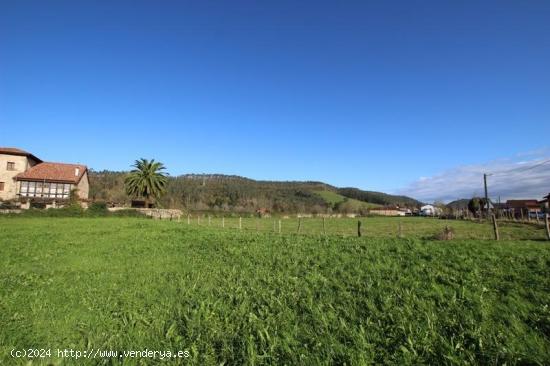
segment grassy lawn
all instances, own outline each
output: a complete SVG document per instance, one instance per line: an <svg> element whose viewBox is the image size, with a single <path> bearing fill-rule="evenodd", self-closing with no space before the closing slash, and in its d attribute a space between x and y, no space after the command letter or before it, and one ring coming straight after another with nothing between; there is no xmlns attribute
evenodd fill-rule
<svg viewBox="0 0 550 366"><path fill-rule="evenodd" d="M550 245L542 239L542 230L529 226L510 225L503 228L502 241L483 240L491 237L490 225L417 218L400 218L405 238L396 238L397 218L364 218L364 237L353 238L356 220L326 221L337 235L294 235L296 221L283 221L284 236L271 233L273 220L261 220L260 231L256 233L256 219L244 219L244 231L235 230L238 219L226 220L226 230L220 229L218 221L202 225L134 218L0 218L0 365L27 364L29 360L10 357L12 348L70 348L80 350L189 350L190 357L161 363L202 365L279 364L321 365L344 364L550 364ZM58 359L35 359L32 364L149 364L151 359ZM443 242L427 239L447 224L455 228L458 240ZM319 234L321 220L303 221L305 234Z"/></svg>
<svg viewBox="0 0 550 366"><path fill-rule="evenodd" d="M380 207L379 204L363 202L356 199L346 197L335 192L326 190L322 190L315 192L325 200L329 204L333 206L338 203L342 202L346 200L348 201L350 209L356 211L361 208L367 208Z"/></svg>
<svg viewBox="0 0 550 366"><path fill-rule="evenodd" d="M400 225L402 237L410 238L428 239L435 236L448 226L454 230L456 239L484 239L488 240L494 238L493 227L491 223L485 222L480 223L471 221L455 220L443 220L435 218L415 217L370 217L366 218L326 218L325 223L326 234L342 236L357 236L357 222L362 221L362 235L371 238L394 238L398 236ZM546 237L543 225L502 222L499 225L501 238L507 240L542 240ZM254 218L242 218L242 228L245 231L278 232L278 225L279 217L258 219ZM301 234L318 235L323 234L323 221L319 218L301 218ZM198 222L196 216L192 216L190 220L190 226L208 227L222 229L222 217L211 217L209 225L208 217L202 216ZM281 219L281 233L286 234L296 234L299 226L297 218ZM234 217L230 218L223 218L224 229L239 229L239 218ZM181 223L187 226L187 217L182 217Z"/></svg>

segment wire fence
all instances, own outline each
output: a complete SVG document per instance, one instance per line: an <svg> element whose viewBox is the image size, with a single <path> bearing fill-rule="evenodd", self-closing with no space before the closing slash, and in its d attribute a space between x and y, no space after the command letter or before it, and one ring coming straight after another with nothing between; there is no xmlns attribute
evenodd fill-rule
<svg viewBox="0 0 550 366"><path fill-rule="evenodd" d="M169 218L183 225L205 228L228 230L239 230L249 232L303 235L335 235L347 237L358 236L370 238L441 238L441 234L447 232L446 239L505 240L550 240L550 235L546 220L513 220L503 217L499 219L491 220L472 218L466 219L445 219L422 217L373 217L351 218L325 218L271 217L267 218L235 217L230 217L189 214ZM495 232L495 223L498 231L498 239Z"/></svg>

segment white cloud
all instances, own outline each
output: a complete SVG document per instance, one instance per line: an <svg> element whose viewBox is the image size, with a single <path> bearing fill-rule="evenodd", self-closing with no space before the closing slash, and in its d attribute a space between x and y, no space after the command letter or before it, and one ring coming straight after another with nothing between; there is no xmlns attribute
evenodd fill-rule
<svg viewBox="0 0 550 366"><path fill-rule="evenodd" d="M483 173L493 173L488 178L488 189L490 198L496 201L500 195L501 200L527 198L540 199L550 192L550 149L546 148L519 154L512 158L501 159L482 164L459 166L430 177L421 177L396 193L410 196L425 202L431 202L437 200L450 201L460 198L470 198L475 195L480 196L484 195L483 182Z"/></svg>

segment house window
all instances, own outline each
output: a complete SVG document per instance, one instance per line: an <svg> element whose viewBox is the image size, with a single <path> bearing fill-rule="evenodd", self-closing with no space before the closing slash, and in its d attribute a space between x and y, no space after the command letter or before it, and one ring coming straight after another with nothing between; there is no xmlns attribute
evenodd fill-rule
<svg viewBox="0 0 550 366"><path fill-rule="evenodd" d="M44 182L43 185L43 192L42 190L43 197L49 197L50 185L50 183L48 183Z"/></svg>
<svg viewBox="0 0 550 366"><path fill-rule="evenodd" d="M15 170L15 162L7 162L7 169L8 171L12 171Z"/></svg>
<svg viewBox="0 0 550 366"><path fill-rule="evenodd" d="M36 181L21 181L20 191L20 195L24 197L40 197L49 198L68 199L72 185L71 184L57 183L53 183Z"/></svg>
<svg viewBox="0 0 550 366"><path fill-rule="evenodd" d="M0 182L0 191L4 191L5 182Z"/></svg>
<svg viewBox="0 0 550 366"><path fill-rule="evenodd" d="M29 182L28 186L28 190L29 196L33 197L35 196L35 192L36 182Z"/></svg>
<svg viewBox="0 0 550 366"><path fill-rule="evenodd" d="M24 197L40 197L41 190L40 183L41 182L23 181L21 182L20 191L20 195Z"/></svg>
<svg viewBox="0 0 550 366"><path fill-rule="evenodd" d="M26 181L22 181L21 184L20 192L22 196L27 196L28 188L28 182Z"/></svg>
<svg viewBox="0 0 550 366"><path fill-rule="evenodd" d="M55 198L57 193L57 184L55 183L51 183L50 186L50 196L51 198Z"/></svg>
<svg viewBox="0 0 550 366"><path fill-rule="evenodd" d="M70 193L70 189L71 185L69 184L65 184L64 187L63 194L63 198L69 198Z"/></svg>
<svg viewBox="0 0 550 366"><path fill-rule="evenodd" d="M38 197L42 196L42 182L36 182L36 196Z"/></svg>

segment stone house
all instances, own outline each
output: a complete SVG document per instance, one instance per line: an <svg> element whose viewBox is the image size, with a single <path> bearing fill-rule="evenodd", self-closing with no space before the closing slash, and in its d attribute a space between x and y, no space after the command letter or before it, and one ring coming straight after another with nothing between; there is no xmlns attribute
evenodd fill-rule
<svg viewBox="0 0 550 366"><path fill-rule="evenodd" d="M34 204L40 207L50 207L63 206L68 200L72 190L76 189L77 198L83 203L88 200L89 188L88 170L86 165L48 162L43 161L31 153L15 148L0 147L0 201L12 201L20 204L22 208L28 208Z"/></svg>

